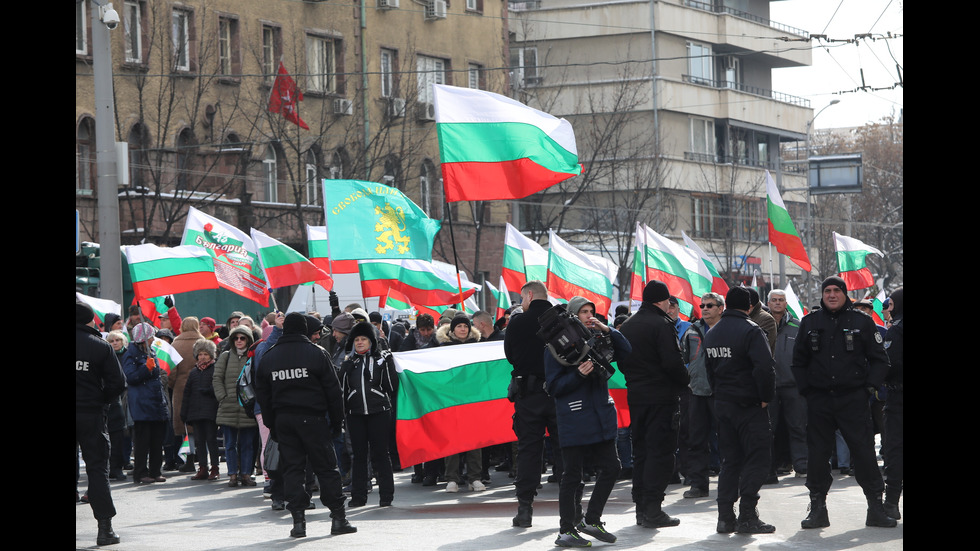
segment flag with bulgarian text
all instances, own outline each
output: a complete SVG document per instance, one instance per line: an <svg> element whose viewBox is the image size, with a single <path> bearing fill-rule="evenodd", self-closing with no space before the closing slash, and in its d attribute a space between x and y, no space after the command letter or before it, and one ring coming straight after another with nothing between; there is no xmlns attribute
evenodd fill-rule
<svg viewBox="0 0 980 551"><path fill-rule="evenodd" d="M273 288L279 288L311 282L318 283L327 290L333 289L333 279L325 272L315 265L308 259L290 247L260 231L252 228L251 237L257 248L260 261L264 269L268 285Z"/></svg>
<svg viewBox="0 0 980 551"><path fill-rule="evenodd" d="M554 232L549 230L549 255L547 281L546 283L549 293L556 298L570 300L575 296L581 296L595 304L596 313L608 316L610 307L613 287L618 271L618 265L602 257L588 254L568 244Z"/></svg>
<svg viewBox="0 0 980 551"><path fill-rule="evenodd" d="M329 244L327 230L326 226L313 226L307 225L307 238L308 250L311 262L328 274L358 274L357 260L330 260L329 255Z"/></svg>
<svg viewBox="0 0 980 551"><path fill-rule="evenodd" d="M793 262L809 273L811 269L811 264L801 239L790 217L787 209L780 195L776 183L767 169L765 174L767 189L767 204L769 240L779 253L786 255Z"/></svg>
<svg viewBox="0 0 980 551"><path fill-rule="evenodd" d="M216 277L214 263L206 250L194 246L161 247L151 244L120 247L131 278L136 299L145 299L177 293L218 288L219 283Z"/></svg>
<svg viewBox="0 0 980 551"><path fill-rule="evenodd" d="M329 255L333 260L368 259L414 259L431 260L434 239L441 226L441 221L429 218L423 210L396 188L378 183L355 180L337 180L325 179L322 181L326 227L332 233L342 237L329 240Z"/></svg>
<svg viewBox="0 0 980 551"><path fill-rule="evenodd" d="M446 201L506 200L523 198L581 173L574 133L570 123L501 95L481 90L433 84L436 125Z"/></svg>
<svg viewBox="0 0 980 551"><path fill-rule="evenodd" d="M844 280L848 290L856 290L874 286L874 277L867 265L866 258L868 254L876 254L883 258L884 254L879 250L856 239L833 232L838 267L840 276Z"/></svg>
<svg viewBox="0 0 980 551"><path fill-rule="evenodd" d="M214 273L220 286L264 306L268 306L269 300L268 286L252 239L242 231L193 207L190 206L181 245L201 247L213 259Z"/></svg>
<svg viewBox="0 0 980 551"><path fill-rule="evenodd" d="M533 280L544 281L547 275L548 251L535 241L525 236L515 227L506 222L505 229L505 240L503 258L502 277L508 288L518 292L529 281Z"/></svg>
<svg viewBox="0 0 980 551"><path fill-rule="evenodd" d="M512 367L505 357L502 340L461 345L465 348L441 347L393 354L399 379L395 432L401 465L416 464L483 447L516 441L513 425L514 405L506 398ZM611 396L616 404L619 428L630 425L624 376L617 370L608 382Z"/></svg>
<svg viewBox="0 0 980 551"><path fill-rule="evenodd" d="M721 277L720 273L715 266L706 253L682 230L681 233L686 246L696 253L705 265L712 279L711 287L711 291L719 294L723 297L727 295L729 288L726 281Z"/></svg>

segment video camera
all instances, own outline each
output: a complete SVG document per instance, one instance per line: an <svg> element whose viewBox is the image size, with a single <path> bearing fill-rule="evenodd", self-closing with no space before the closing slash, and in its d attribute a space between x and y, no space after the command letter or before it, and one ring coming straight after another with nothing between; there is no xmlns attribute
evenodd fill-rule
<svg viewBox="0 0 980 551"><path fill-rule="evenodd" d="M537 334L545 343L552 356L562 365L568 367L576 367L587 359L603 369L595 369L593 372L604 379L609 379L615 371L611 364L614 358L614 348L610 336L599 332L594 332L585 326L579 318L568 311L565 304L559 304L549 309L537 319L541 327Z"/></svg>

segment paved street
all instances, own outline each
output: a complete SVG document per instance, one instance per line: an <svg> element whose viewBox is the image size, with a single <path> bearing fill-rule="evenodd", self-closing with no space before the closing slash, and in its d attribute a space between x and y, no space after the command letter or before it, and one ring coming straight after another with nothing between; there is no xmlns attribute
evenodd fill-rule
<svg viewBox="0 0 980 551"><path fill-rule="evenodd" d="M524 529L510 527L517 507L512 480L504 473L491 471L493 482L486 492L445 493L444 483L432 488L410 483L410 469L395 474L396 489L394 507L379 509L377 489L369 495L369 506L348 511L350 521L359 529L356 534L331 537L329 511L317 501L317 509L307 512L307 538L288 538L291 522L289 513L271 511L271 501L262 498L261 483L255 488L227 488L224 462L219 482L191 481L189 474L166 473L167 482L141 486L127 482L111 482L117 513L112 523L122 543L105 548L116 550L172 550L339 549L477 551L504 549L536 550L553 549L558 530L558 485L545 483L534 503L533 527ZM756 549L845 550L898 550L903 548L904 518L895 529L864 527L866 502L854 478L836 475L828 502L831 524L830 528L803 531L799 526L809 504L804 480L782 475L779 485L764 486L759 506L761 518L777 527L775 534L751 536L716 534L716 478L712 478L709 499L683 499L684 486L670 485L664 509L681 519L681 526L652 530L636 526L629 482L618 482L604 513L606 528L620 538L613 544L593 541L594 547L688 550ZM95 548L97 525L87 504L76 505L76 549ZM85 490L84 467L79 489Z"/></svg>

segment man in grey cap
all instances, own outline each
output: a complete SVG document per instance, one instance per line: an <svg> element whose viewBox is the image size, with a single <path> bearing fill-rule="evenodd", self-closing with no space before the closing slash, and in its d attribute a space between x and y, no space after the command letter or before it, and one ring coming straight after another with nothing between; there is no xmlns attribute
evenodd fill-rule
<svg viewBox="0 0 980 551"><path fill-rule="evenodd" d="M648 528L675 526L681 522L661 509L666 489L674 469L674 456L678 440L679 398L691 380L683 361L673 321L667 314L670 296L667 286L661 281L651 280L644 289L640 309L622 325L621 330L632 346L632 353L621 360L618 364L626 379L634 455L633 501L637 503L637 523Z"/></svg>

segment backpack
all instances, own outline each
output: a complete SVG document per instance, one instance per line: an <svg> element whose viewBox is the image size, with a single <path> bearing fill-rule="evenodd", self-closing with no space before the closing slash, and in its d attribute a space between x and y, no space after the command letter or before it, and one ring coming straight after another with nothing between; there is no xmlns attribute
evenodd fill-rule
<svg viewBox="0 0 980 551"><path fill-rule="evenodd" d="M253 358L251 353L243 367L242 371L238 377L236 386L237 390L238 403L244 408L249 417L255 418L254 410L256 401L253 383L253 376L251 367Z"/></svg>

